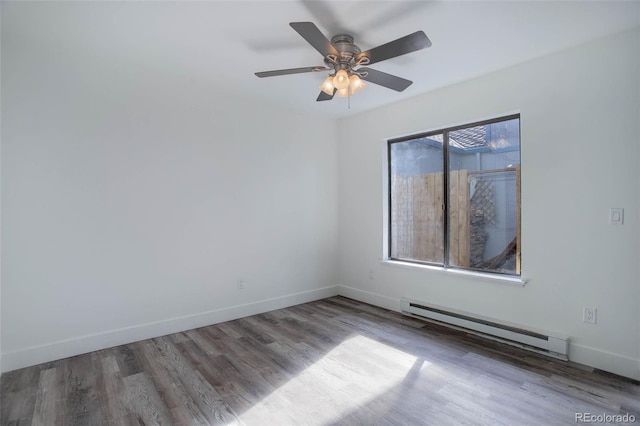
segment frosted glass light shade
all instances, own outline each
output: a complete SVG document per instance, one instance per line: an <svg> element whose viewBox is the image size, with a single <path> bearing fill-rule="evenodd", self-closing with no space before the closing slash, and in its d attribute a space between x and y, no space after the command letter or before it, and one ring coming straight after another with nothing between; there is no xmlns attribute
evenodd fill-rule
<svg viewBox="0 0 640 426"><path fill-rule="evenodd" d="M336 95L338 97L348 97L349 95L349 87L345 87L347 88L339 89L337 90Z"/></svg>
<svg viewBox="0 0 640 426"><path fill-rule="evenodd" d="M328 95L333 95L334 88L333 81L334 77L332 76L328 76L323 82L320 87L321 90Z"/></svg>
<svg viewBox="0 0 640 426"><path fill-rule="evenodd" d="M339 90L348 88L350 83L349 77L346 71L344 70L338 70L333 80L333 86Z"/></svg>
<svg viewBox="0 0 640 426"><path fill-rule="evenodd" d="M366 85L359 77L358 75L354 74L350 77L350 84L351 94L355 94L361 91Z"/></svg>

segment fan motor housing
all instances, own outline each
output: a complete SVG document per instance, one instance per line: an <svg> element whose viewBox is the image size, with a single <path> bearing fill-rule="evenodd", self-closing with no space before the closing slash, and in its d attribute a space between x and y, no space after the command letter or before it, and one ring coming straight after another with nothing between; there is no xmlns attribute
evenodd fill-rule
<svg viewBox="0 0 640 426"><path fill-rule="evenodd" d="M361 49L357 45L353 44L354 40L353 36L346 34L339 34L332 37L331 42L340 54L340 58L338 58L339 65L349 65L354 59L357 54L361 53ZM334 66L334 64L331 64L325 57L325 63L329 66Z"/></svg>

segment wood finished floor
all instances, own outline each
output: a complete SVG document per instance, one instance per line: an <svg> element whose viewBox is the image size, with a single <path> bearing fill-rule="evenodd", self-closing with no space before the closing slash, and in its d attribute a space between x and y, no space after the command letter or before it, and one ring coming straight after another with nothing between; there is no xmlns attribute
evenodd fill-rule
<svg viewBox="0 0 640 426"><path fill-rule="evenodd" d="M417 320L342 297L335 297L267 313L82 355L10 372L1 376L1 425L196 425L219 424L275 425L550 425L575 424L575 413L608 414L631 414L640 423L640 385L636 382L575 364L563 362Z"/></svg>

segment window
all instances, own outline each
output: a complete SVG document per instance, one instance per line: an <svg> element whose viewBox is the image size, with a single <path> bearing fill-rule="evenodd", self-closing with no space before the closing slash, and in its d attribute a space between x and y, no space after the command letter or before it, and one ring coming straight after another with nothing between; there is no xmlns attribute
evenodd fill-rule
<svg viewBox="0 0 640 426"><path fill-rule="evenodd" d="M388 247L390 259L502 274L520 275L520 116L514 115L493 120L454 127L388 141L389 210Z"/></svg>

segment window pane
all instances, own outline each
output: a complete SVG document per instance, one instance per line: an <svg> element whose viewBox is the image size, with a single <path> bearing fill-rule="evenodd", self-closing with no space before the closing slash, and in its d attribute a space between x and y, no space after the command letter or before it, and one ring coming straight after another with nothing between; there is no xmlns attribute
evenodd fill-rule
<svg viewBox="0 0 640 426"><path fill-rule="evenodd" d="M444 260L444 244L443 205L444 201L443 180L443 133L400 142L394 142L389 144L390 190L390 249L391 258L413 260L442 264Z"/></svg>
<svg viewBox="0 0 640 426"><path fill-rule="evenodd" d="M478 126L449 131L449 265L516 275L520 275L519 219L520 221L519 192L520 141L519 118Z"/></svg>

